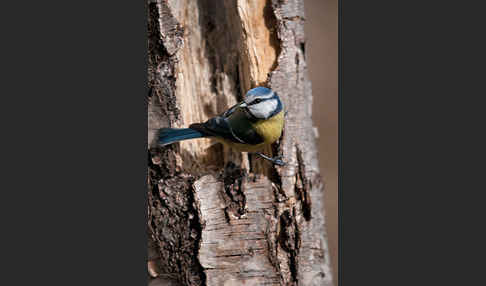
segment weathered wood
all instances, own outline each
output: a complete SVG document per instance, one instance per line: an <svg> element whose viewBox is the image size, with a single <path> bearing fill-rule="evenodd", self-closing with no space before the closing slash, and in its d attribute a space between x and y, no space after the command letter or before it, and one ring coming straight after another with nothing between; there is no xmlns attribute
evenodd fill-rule
<svg viewBox="0 0 486 286"><path fill-rule="evenodd" d="M238 215L227 209L228 199L224 191L224 183L216 177L207 174L195 183L196 198L201 214L201 222L204 226L202 230L202 237L199 252L199 260L205 271L208 285L280 285L279 274L269 258L270 246L276 243L274 235L277 223L273 217L273 211L274 196L272 191L271 182L266 179L262 179L255 182L243 182L241 186L246 202L243 215Z"/></svg>
<svg viewBox="0 0 486 286"><path fill-rule="evenodd" d="M150 250L159 255L151 255L150 272L182 285L332 285L323 212L323 185L320 178L316 150L314 129L311 118L312 94L305 61L304 13L302 0L209 0L193 1L160 0L148 2L149 61L148 72L151 91L148 114L150 151L149 156L148 224L151 240ZM287 113L284 132L280 140L264 151L269 154L282 154L287 163L286 167L272 166L267 162L247 154L237 153L207 139L186 141L162 148L155 145L156 129L163 127L185 127L194 122L201 122L223 111L238 101L247 90L258 85L269 86L278 93L284 102Z"/></svg>

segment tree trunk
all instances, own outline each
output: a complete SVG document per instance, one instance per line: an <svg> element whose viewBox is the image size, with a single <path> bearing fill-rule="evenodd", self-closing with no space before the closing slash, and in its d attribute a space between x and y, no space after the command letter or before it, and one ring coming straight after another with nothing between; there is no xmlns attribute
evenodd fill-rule
<svg viewBox="0 0 486 286"><path fill-rule="evenodd" d="M303 0L151 0L148 5L148 74L150 88L148 118L149 155L148 162L148 200L149 272L152 277L158 276L149 283L155 285L332 285L323 209L323 183L319 174L315 139L316 133L311 120L312 94L305 61L304 12ZM260 85L268 86L279 94L287 112L284 131L280 140L264 151L268 155L283 155L286 167L273 166L266 161L248 154L235 152L208 139L190 140L163 147L156 146L156 130L163 127L186 127L193 122L202 122L222 112L241 99L248 89Z"/></svg>

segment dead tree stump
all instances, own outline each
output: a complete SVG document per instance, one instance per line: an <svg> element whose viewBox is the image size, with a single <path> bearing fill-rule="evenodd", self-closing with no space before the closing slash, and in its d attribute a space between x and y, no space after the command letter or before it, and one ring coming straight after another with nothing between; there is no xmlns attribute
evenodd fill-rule
<svg viewBox="0 0 486 286"><path fill-rule="evenodd" d="M148 139L150 143L148 158L148 201L149 267L151 275L160 277L151 281L150 285L332 285L323 209L323 183L319 174L314 128L311 119L312 93L305 60L304 13L303 0L153 0L148 2L148 74L149 82ZM241 99L248 89L261 85L268 86L278 93L284 103L287 112L284 132L279 141L265 151L269 155L282 154L287 166L273 166L259 158L230 150L207 139L189 140L161 148L155 145L156 130L163 127L186 127L191 123L204 121L222 112Z"/></svg>

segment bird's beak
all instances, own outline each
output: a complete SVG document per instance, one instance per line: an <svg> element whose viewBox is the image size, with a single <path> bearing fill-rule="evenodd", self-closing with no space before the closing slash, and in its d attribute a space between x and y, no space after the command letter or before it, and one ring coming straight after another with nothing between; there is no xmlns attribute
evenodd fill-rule
<svg viewBox="0 0 486 286"><path fill-rule="evenodd" d="M240 107L244 108L247 107L247 104L248 103L244 102L240 104Z"/></svg>

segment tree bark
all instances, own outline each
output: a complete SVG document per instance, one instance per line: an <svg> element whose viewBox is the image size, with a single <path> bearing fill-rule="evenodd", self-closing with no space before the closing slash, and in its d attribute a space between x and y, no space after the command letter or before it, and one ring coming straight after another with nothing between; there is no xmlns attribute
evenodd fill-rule
<svg viewBox="0 0 486 286"><path fill-rule="evenodd" d="M323 209L323 183L319 174L315 139L316 133L311 120L312 93L305 60L304 13L303 0L154 0L148 2L148 73L150 89L148 111L148 195L149 271L154 285L332 285ZM282 155L287 164L283 167L276 166L251 155L235 152L208 139L191 140L163 147L156 146L156 131L163 127L186 127L193 122L202 122L222 112L241 99L248 89L261 85L268 86L278 93L285 105L286 115L284 132L280 140L264 151L269 155Z"/></svg>

